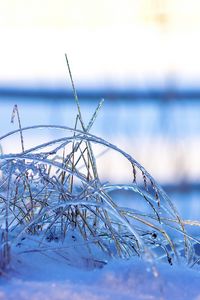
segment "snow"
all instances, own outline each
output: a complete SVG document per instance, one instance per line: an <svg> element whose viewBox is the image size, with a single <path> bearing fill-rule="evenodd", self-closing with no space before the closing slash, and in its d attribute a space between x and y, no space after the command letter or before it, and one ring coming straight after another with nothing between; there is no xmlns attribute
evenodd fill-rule
<svg viewBox="0 0 200 300"><path fill-rule="evenodd" d="M142 299L189 299L200 300L200 289L199 285L200 279L200 273L185 266L172 266L162 263L154 264L143 261L137 257L127 260L114 259L102 268L87 268L86 266L78 267L71 266L62 260L54 258L52 259L39 253L27 253L18 258L13 259L11 270L5 275L1 277L0 288L0 300L6 299L10 300L14 299L29 300L43 299L62 300L84 300L88 299L95 300L108 300L113 299L117 300Z"/></svg>

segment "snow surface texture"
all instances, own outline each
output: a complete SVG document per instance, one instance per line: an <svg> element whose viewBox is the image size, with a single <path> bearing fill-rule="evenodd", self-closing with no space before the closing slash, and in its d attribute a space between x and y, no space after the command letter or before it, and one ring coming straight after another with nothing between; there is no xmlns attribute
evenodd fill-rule
<svg viewBox="0 0 200 300"><path fill-rule="evenodd" d="M58 300L108 300L113 299L117 300L142 299L188 299L200 300L200 273L185 267L174 266L172 267L167 264L161 264L153 266L138 259L134 258L128 261L123 261L118 259L114 260L101 269L95 269L87 271L69 266L60 261L51 260L45 256L36 254L29 254L24 256L20 262L16 261L13 266L13 270L7 275L10 277L2 277L0 289L0 300L6 299L11 300L17 299L26 300L33 300L40 299L45 300L49 299Z"/></svg>

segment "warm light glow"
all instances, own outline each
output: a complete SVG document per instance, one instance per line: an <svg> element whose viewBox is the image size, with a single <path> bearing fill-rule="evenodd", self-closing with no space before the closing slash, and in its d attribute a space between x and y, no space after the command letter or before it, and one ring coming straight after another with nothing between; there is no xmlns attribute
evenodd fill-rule
<svg viewBox="0 0 200 300"><path fill-rule="evenodd" d="M164 84L172 74L177 84L188 84L196 85L200 77L200 70L198 64L200 49L199 37L200 23L200 2L193 0L147 0L135 1L131 0L107 1L75 0L42 1L8 0L0 2L0 33L1 37L0 64L0 82L11 84L28 82L37 86L51 84L56 86L64 82L66 74L64 58L64 52L68 53L77 84L84 86L144 86L148 84Z"/></svg>

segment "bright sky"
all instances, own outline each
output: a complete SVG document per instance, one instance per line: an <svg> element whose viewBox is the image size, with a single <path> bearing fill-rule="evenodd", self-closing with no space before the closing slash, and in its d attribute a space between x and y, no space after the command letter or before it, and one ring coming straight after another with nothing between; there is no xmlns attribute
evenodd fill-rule
<svg viewBox="0 0 200 300"><path fill-rule="evenodd" d="M200 50L199 34L200 30L200 2L196 0L82 0L7 0L0 2L0 34L1 38L0 57L0 84L24 84L25 81L36 86L50 84L54 86L63 84L66 78L67 71L64 56L64 52L68 53L73 74L77 85L82 86L147 86L158 82L164 85L172 76L177 84L186 82L193 85L199 84L200 78L199 56Z"/></svg>

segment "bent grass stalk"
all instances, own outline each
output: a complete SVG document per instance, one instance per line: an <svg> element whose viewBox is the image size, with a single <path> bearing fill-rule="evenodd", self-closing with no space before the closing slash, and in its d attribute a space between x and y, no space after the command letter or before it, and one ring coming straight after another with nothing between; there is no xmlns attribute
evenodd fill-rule
<svg viewBox="0 0 200 300"><path fill-rule="evenodd" d="M6 220L5 226L2 225L2 239L0 268L4 270L10 261L10 248L16 250L18 244L25 240L31 240L34 236L36 245L31 249L24 243L26 249L18 251L18 255L34 251L41 253L47 249L58 255L58 249L62 249L62 256L67 258L66 243L71 233L78 234L80 241L76 244L85 244L85 250L91 258L96 256L96 247L102 252L109 256L118 256L126 258L136 255L144 258L159 259L165 259L171 264L183 257L190 266L198 266L199 258L194 252L194 244L200 243L198 237L194 237L187 233L185 226L200 226L200 221L182 220L173 203L152 176L135 159L119 148L101 138L89 133L102 106L103 100L98 105L86 127L83 121L80 105L68 61L67 55L66 59L74 96L78 112L74 128L56 125L37 125L22 128L17 106L14 107L13 116L17 113L19 128L0 137L1 142L20 133L22 153L5 154L1 151L0 158L1 171L0 186L0 199L1 221ZM93 149L96 144L104 148L103 152L115 151L127 160L132 170L132 183L115 185L101 182L98 172L96 157L98 158ZM56 130L63 133L64 137L56 139L25 149L24 144L24 133L37 134L37 129L44 130ZM133 194L133 200L137 194L142 204L146 203L147 211L137 210L121 207L114 201L113 192L128 191ZM184 249L184 254L179 252L179 248ZM179 241L174 237L179 234ZM55 241L59 243L55 248ZM98 257L93 260L98 261Z"/></svg>

